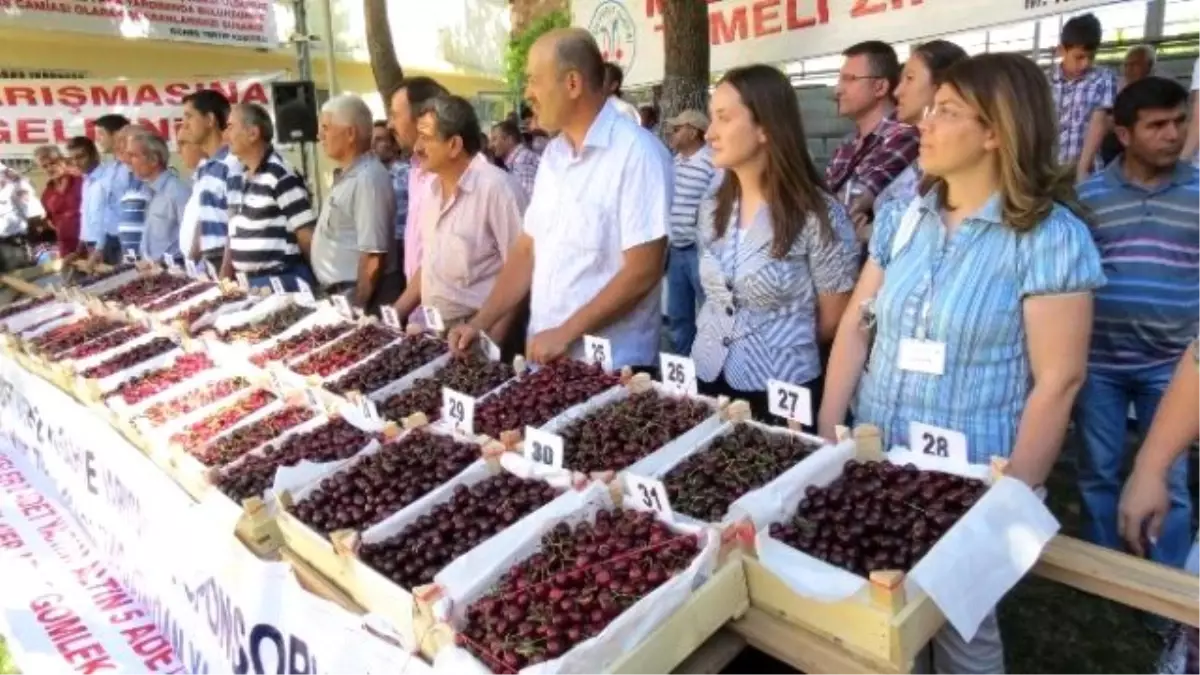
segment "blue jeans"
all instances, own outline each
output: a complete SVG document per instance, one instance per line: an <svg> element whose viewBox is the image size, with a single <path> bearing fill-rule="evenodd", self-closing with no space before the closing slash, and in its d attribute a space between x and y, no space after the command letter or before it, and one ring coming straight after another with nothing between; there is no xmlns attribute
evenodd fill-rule
<svg viewBox="0 0 1200 675"><path fill-rule="evenodd" d="M1177 364L1172 362L1138 370L1121 372L1090 370L1074 406L1073 419L1082 444L1078 462L1078 481L1081 494L1084 538L1096 544L1114 549L1122 548L1122 541L1118 534L1118 504L1124 481L1125 454L1128 409L1132 401L1136 415L1139 437L1144 437ZM1170 505L1156 545L1150 547L1150 558L1160 563L1182 568L1188 555L1192 541L1187 455L1178 458L1168 474Z"/></svg>
<svg viewBox="0 0 1200 675"><path fill-rule="evenodd" d="M697 308L704 303L705 296L700 281L698 248L694 245L686 247L670 247L666 277L668 288L667 308L668 332L673 347L676 353L682 355L689 355L696 335Z"/></svg>
<svg viewBox="0 0 1200 675"><path fill-rule="evenodd" d="M257 275L247 275L247 284L251 289L266 288L271 288L270 278L278 277L281 281L285 291L290 293L298 292L299 288L296 282L297 278L304 281L315 294L317 290L317 284L308 266L304 264L290 266L273 274Z"/></svg>

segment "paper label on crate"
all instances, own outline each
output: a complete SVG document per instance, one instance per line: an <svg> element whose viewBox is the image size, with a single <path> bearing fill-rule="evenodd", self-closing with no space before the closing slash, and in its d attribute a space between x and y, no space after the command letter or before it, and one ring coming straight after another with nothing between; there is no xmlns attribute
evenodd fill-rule
<svg viewBox="0 0 1200 675"><path fill-rule="evenodd" d="M969 464L967 439L964 433L950 430L914 421L909 424L909 447L911 451L927 456L948 460L956 464L965 465Z"/></svg>
<svg viewBox="0 0 1200 675"><path fill-rule="evenodd" d="M664 484L656 479L630 474L625 475L626 490L633 504L640 508L660 513L673 521L674 516Z"/></svg>
<svg viewBox="0 0 1200 675"><path fill-rule="evenodd" d="M771 414L809 426L813 425L811 394L807 388L800 386L772 379L768 380L767 387L769 410Z"/></svg>
<svg viewBox="0 0 1200 675"><path fill-rule="evenodd" d="M359 411L368 421L377 422L382 420L376 402L367 396L363 395L359 397L358 406Z"/></svg>
<svg viewBox="0 0 1200 675"><path fill-rule="evenodd" d="M353 310L347 297L340 294L333 294L330 299L335 309L344 316L351 319L355 318Z"/></svg>
<svg viewBox="0 0 1200 675"><path fill-rule="evenodd" d="M605 371L611 371L613 367L612 345L610 339L585 334L584 339L585 361L600 364Z"/></svg>
<svg viewBox="0 0 1200 675"><path fill-rule="evenodd" d="M283 295L287 292L280 277L276 276L269 277L269 282L273 292L276 294Z"/></svg>
<svg viewBox="0 0 1200 675"><path fill-rule="evenodd" d="M243 272L237 272L235 275L236 280L239 287L244 290L249 290L250 287L247 275Z"/></svg>
<svg viewBox="0 0 1200 675"><path fill-rule="evenodd" d="M474 436L474 428L475 398L448 388L442 388L442 404L441 417L460 433L469 436Z"/></svg>
<svg viewBox="0 0 1200 675"><path fill-rule="evenodd" d="M204 268L210 279L215 281L219 279L220 275L218 270L214 264L210 260L205 260L203 264Z"/></svg>
<svg viewBox="0 0 1200 675"><path fill-rule="evenodd" d="M131 249L125 249L123 256L124 262L133 264L138 262L138 254L135 250Z"/></svg>
<svg viewBox="0 0 1200 675"><path fill-rule="evenodd" d="M174 257L173 254L167 253L163 255L163 261L165 268L169 271L175 271L179 269Z"/></svg>
<svg viewBox="0 0 1200 675"><path fill-rule="evenodd" d="M319 412L323 410L323 406L317 393L314 389L305 387L304 392L304 398L308 406Z"/></svg>
<svg viewBox="0 0 1200 675"><path fill-rule="evenodd" d="M670 392L692 396L696 396L698 392L695 364L691 358L665 353L661 353L660 358L661 376L664 387Z"/></svg>
<svg viewBox="0 0 1200 675"><path fill-rule="evenodd" d="M184 259L184 266L185 272L189 277L196 278L202 278L203 276L194 261L186 257Z"/></svg>
<svg viewBox="0 0 1200 675"><path fill-rule="evenodd" d="M379 309L381 318L383 323L388 326L398 330L402 329L402 326L395 308L390 305L381 305Z"/></svg>
<svg viewBox="0 0 1200 675"><path fill-rule="evenodd" d="M440 332L445 331L445 324L442 316L439 310L435 307L426 305L422 307L423 316L426 327L433 331Z"/></svg>
<svg viewBox="0 0 1200 675"><path fill-rule="evenodd" d="M499 346L485 333L481 331L479 334L479 338L478 342L481 350L486 358L491 361L499 361L501 358L501 351Z"/></svg>
<svg viewBox="0 0 1200 675"><path fill-rule="evenodd" d="M563 468L563 450L564 444L562 436L531 426L526 426L525 435L523 446L523 453L526 458L535 463L557 469Z"/></svg>

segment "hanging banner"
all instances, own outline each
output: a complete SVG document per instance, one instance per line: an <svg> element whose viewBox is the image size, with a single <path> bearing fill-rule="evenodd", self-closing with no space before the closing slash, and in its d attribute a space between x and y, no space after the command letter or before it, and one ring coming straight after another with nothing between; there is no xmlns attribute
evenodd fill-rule
<svg viewBox="0 0 1200 675"><path fill-rule="evenodd" d="M897 43L917 41L940 35L1018 22L1114 3L1114 0L708 0L711 71L718 72L753 63L781 63L836 53L865 38ZM598 41L605 59L619 64L625 70L624 85L631 86L660 82L663 77L664 52L662 31L664 0L572 0L573 25L586 27Z"/></svg>
<svg viewBox="0 0 1200 675"><path fill-rule="evenodd" d="M263 48L275 47L278 43L273 0L223 0L219 2L190 2L186 0L160 0L152 2L130 2L126 0L0 0L0 13L4 14L6 23L18 28L79 32L127 38L144 38Z"/></svg>
<svg viewBox="0 0 1200 675"><path fill-rule="evenodd" d="M281 76L280 72L227 77L200 77L184 79L32 80L0 80L0 152L7 157L28 157L36 147L46 144L62 145L73 136L83 135L94 138L94 121L102 115L112 113L122 114L158 133L173 147L183 108L182 99L188 94L203 89L217 89L233 102L257 103L271 108L271 81Z"/></svg>

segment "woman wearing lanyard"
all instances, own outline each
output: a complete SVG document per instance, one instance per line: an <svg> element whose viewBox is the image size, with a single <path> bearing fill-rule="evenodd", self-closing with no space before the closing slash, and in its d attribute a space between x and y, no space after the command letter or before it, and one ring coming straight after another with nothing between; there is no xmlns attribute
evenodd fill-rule
<svg viewBox="0 0 1200 675"><path fill-rule="evenodd" d="M857 387L855 420L880 426L886 446L908 445L981 463L993 456L1009 457L1009 473L1034 487L1042 484L1059 454L1074 397L1084 379L1092 316L1092 290L1104 284L1099 258L1073 193L1073 177L1059 172L1055 159L1056 127L1049 87L1043 73L1026 56L986 53L950 67L921 126L920 162L925 172L922 196L905 205L889 206L877 221L868 261L835 340L818 428L828 438L843 420ZM993 613L969 644L950 628L940 632L933 644L937 672L1003 672L1003 651ZM909 439L911 422L938 427L929 439ZM872 347L869 327L878 329ZM952 440L965 435L965 448Z"/></svg>
<svg viewBox="0 0 1200 675"><path fill-rule="evenodd" d="M807 151L799 107L792 86L781 72L771 66L757 65L728 71L713 94L708 134L714 165L726 171L713 203L702 209L699 237L701 282L707 297L697 320L698 334L691 353L703 392L746 399L760 419L767 415L766 381L772 379L809 386L816 401L822 368L818 344L830 342L854 284L858 263L853 231L844 209L829 195Z"/></svg>
<svg viewBox="0 0 1200 675"><path fill-rule="evenodd" d="M899 121L915 126L919 125L925 109L932 105L937 84L945 71L952 65L968 58L967 52L955 43L940 39L928 41L914 48L903 69L900 80L894 93L897 102L896 114ZM905 205L917 195L917 186L921 178L920 162L914 162L881 191L874 203L874 213L879 214L885 205L894 200L899 200Z"/></svg>

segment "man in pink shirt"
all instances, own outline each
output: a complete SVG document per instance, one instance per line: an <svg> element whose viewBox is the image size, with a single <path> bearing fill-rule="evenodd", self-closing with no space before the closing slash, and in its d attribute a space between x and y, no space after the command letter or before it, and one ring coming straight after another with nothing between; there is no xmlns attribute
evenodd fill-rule
<svg viewBox="0 0 1200 675"><path fill-rule="evenodd" d="M422 251L422 233L419 225L422 206L428 202L429 192L435 176L421 168L424 158L421 149L416 147L417 136L416 123L417 112L429 101L438 96L447 95L448 91L434 79L422 75L404 79L390 97L390 108L392 125L397 142L403 149L412 151L411 168L409 175L407 216L404 235L405 242L403 268L409 283L413 282L413 276L420 266Z"/></svg>

